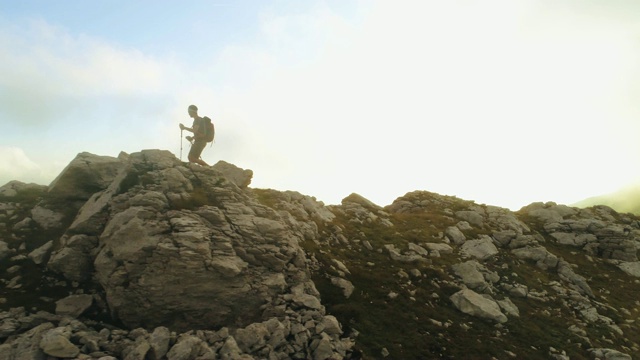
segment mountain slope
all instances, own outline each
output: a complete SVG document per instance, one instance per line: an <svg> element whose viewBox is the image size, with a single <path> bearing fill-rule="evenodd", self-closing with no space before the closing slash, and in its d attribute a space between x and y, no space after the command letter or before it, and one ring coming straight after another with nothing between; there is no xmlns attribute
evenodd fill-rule
<svg viewBox="0 0 640 360"><path fill-rule="evenodd" d="M619 212L624 213L632 213L640 216L640 185L637 185L624 188L619 191L609 194L589 198L573 204L572 206L583 208L599 205L609 206Z"/></svg>
<svg viewBox="0 0 640 360"><path fill-rule="evenodd" d="M96 359L109 356L119 359L337 359L341 358L448 359L629 359L640 355L640 260L640 218L602 206L580 209L552 203L533 203L517 212L424 191L410 192L383 208L354 193L343 200L341 205L326 206L314 198L296 192L249 188L252 172L221 162L212 169L184 164L166 151L147 150L114 158L81 153L50 186L10 183L0 188L0 312L0 358L13 359L19 356Z"/></svg>
<svg viewBox="0 0 640 360"><path fill-rule="evenodd" d="M580 210L552 204L533 204L517 213L427 192L413 192L398 199L390 206L380 208L354 195L344 200L342 206L331 208L338 216L325 231L323 240L306 247L320 263L314 279L328 309L343 323L359 333L356 347L372 358L378 358L387 352L394 358L548 358L552 357L589 358L600 351L615 344L627 354L638 354L640 350L637 340L640 332L635 320L640 313L637 252L638 242L623 235L622 228L630 226L637 230L638 218L619 215L607 208ZM489 302L476 302L477 298L471 296L458 304L456 295L468 288L489 298ZM621 271L617 257L632 261L635 277ZM626 243L627 249L615 254L608 246L624 249ZM484 311L493 304L500 311ZM352 293L347 297L343 292L345 288Z"/></svg>

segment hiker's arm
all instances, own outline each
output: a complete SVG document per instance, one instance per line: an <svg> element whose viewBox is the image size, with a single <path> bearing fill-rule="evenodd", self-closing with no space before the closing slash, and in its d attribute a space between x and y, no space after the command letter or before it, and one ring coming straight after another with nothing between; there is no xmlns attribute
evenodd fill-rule
<svg viewBox="0 0 640 360"><path fill-rule="evenodd" d="M195 133L194 129L187 127L182 124L180 124L180 129L182 130L186 130L195 134Z"/></svg>

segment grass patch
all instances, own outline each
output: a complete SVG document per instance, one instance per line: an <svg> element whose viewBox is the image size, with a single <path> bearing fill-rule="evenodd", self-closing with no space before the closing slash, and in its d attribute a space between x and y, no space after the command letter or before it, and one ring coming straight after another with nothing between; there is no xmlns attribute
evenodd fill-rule
<svg viewBox="0 0 640 360"><path fill-rule="evenodd" d="M460 290L451 274L451 265L464 261L457 252L430 259L430 263L403 263L391 260L383 245L392 244L402 252L407 251L407 243L442 242L441 233L449 226L454 226L459 220L452 216L455 211L468 209L469 203L452 198L453 203L432 200L429 194L416 194L423 199L421 208L402 212L386 211L394 227L388 227L379 221L356 221L345 207L337 207L336 217L318 241L306 241L302 246L321 263L312 275L328 313L337 317L348 334L351 329L357 329L356 350L364 358L382 358L381 349L386 348L390 354L389 358L424 359L446 358L455 359L510 359L514 353L517 358L550 359L550 347L564 352L572 359L591 359L587 349L592 347L619 348L620 343L631 349L634 339L640 338L637 325L622 323L625 336L612 335L612 331L606 324L584 325L571 299L555 292L549 284L556 282L569 287L554 270L542 270L532 261L520 260L504 249L495 257L482 263L489 270L499 274L501 283L525 285L531 291L547 295L544 301L510 296L498 288L493 295L496 301L508 296L520 311L520 317L510 317L506 323L499 325L466 315L454 307L448 297ZM599 313L612 319L617 323L638 316L639 307L631 308L640 296L640 284L622 273L616 266L598 260L591 262L580 249L559 245L547 239L542 245L558 257L578 266L576 273L587 278L599 301L609 303L609 307L598 306ZM340 275L333 259L343 262L351 273L341 275L356 287L348 300L339 288L331 284L331 277ZM520 220L545 236L543 224L520 213ZM603 293L599 289L611 289L611 279L623 283L624 295ZM487 228L464 231L468 239L491 233L492 229ZM584 329L591 344L568 329L572 324ZM366 250L362 244L365 239L374 247L373 251ZM348 244L336 240L339 233L349 240ZM416 277L410 273L417 268L423 275ZM625 306L631 316L623 314L620 309ZM393 299L388 296L392 292L398 295ZM270 200L262 197L263 204Z"/></svg>

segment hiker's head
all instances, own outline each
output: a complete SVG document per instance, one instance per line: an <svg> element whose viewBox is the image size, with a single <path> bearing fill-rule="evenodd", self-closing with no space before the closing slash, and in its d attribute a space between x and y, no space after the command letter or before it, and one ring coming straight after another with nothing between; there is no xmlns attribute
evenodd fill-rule
<svg viewBox="0 0 640 360"><path fill-rule="evenodd" d="M197 116L197 110L198 110L197 106L193 105L190 105L188 108L188 112L190 117L193 117Z"/></svg>

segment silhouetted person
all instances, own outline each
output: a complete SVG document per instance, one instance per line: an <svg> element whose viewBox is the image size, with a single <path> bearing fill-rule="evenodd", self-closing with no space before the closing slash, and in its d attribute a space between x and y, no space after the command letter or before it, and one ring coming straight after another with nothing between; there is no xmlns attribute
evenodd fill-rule
<svg viewBox="0 0 640 360"><path fill-rule="evenodd" d="M201 154L207 143L205 136L206 136L204 122L202 117L198 116L196 105L190 105L188 108L188 113L190 117L194 119L191 128L184 126L181 122L180 129L189 131L193 133L193 137L189 136L186 137L190 142L193 141L188 156L189 162L198 164L204 166L209 166L206 162L201 159Z"/></svg>

